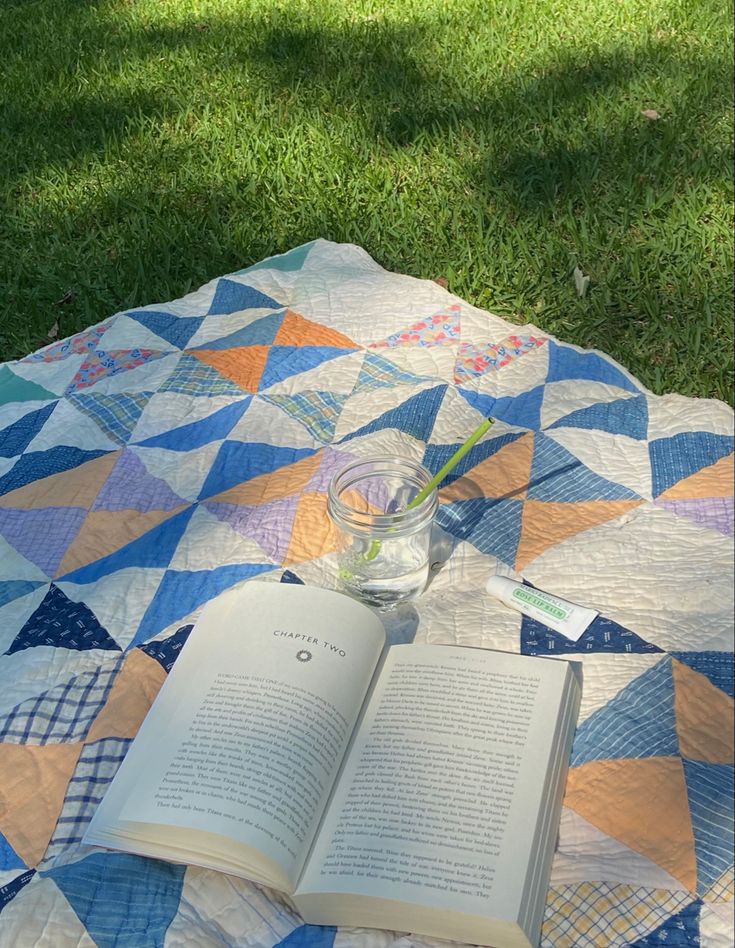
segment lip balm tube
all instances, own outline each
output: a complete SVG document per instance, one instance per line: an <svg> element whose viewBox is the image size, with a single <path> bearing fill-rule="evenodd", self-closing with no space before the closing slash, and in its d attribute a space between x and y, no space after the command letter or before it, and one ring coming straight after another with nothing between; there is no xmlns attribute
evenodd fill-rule
<svg viewBox="0 0 735 948"><path fill-rule="evenodd" d="M594 610L569 602L556 596L501 576L491 576L486 583L486 591L507 605L536 620L574 641L580 637L599 613Z"/></svg>

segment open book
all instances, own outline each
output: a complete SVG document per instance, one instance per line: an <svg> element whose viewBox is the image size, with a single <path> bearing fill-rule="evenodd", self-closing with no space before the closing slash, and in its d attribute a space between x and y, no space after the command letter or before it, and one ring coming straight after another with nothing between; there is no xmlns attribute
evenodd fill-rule
<svg viewBox="0 0 735 948"><path fill-rule="evenodd" d="M386 649L383 623L370 609L338 593L304 586L250 582L207 604L86 832L86 843L212 868L243 877L287 893L307 923L402 930L493 946L527 946L538 941L580 691L575 666L565 661L445 645L401 645Z"/></svg>

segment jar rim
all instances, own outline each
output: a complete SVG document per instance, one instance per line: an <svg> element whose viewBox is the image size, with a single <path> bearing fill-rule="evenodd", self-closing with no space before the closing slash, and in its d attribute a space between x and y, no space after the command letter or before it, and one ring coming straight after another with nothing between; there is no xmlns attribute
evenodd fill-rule
<svg viewBox="0 0 735 948"><path fill-rule="evenodd" d="M328 488L327 507L330 517L342 528L360 534L367 532L374 536L400 536L420 530L434 518L438 504L436 487L415 507L391 513L374 513L358 510L342 500L341 494L358 482L388 474L393 474L413 482L419 492L430 482L432 475L422 464L409 458L385 455L357 458L339 470L333 475Z"/></svg>

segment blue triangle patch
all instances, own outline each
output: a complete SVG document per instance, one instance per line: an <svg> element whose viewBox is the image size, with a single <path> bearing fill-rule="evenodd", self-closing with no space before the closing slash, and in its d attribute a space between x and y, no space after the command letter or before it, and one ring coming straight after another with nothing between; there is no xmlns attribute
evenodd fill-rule
<svg viewBox="0 0 735 948"><path fill-rule="evenodd" d="M296 574L290 570L286 569L283 573L281 577L280 582L286 584L305 585L304 581L299 578L297 574Z"/></svg>
<svg viewBox="0 0 735 948"><path fill-rule="evenodd" d="M649 449L652 471L653 497L658 496L680 481L715 463L733 451L733 438L729 436L712 434L708 432L682 432L670 438L657 439L649 443Z"/></svg>
<svg viewBox="0 0 735 948"><path fill-rule="evenodd" d="M33 878L36 873L34 869L28 871L20 874L4 885L0 887L0 912L2 912L3 908L11 902L15 897Z"/></svg>
<svg viewBox="0 0 735 948"><path fill-rule="evenodd" d="M353 394L364 391L396 386L400 384L419 384L431 380L426 376L418 376L399 367L389 360L372 352L366 352L358 378L351 393Z"/></svg>
<svg viewBox="0 0 735 948"><path fill-rule="evenodd" d="M96 944L102 948L138 948L142 945L163 946L166 932L178 910L186 866L122 853L96 852L79 861L51 869L41 874L51 878L66 898Z"/></svg>
<svg viewBox="0 0 735 948"><path fill-rule="evenodd" d="M70 446L57 446L46 450L28 453L22 456L10 471L0 478L0 495L4 494L40 479L78 467L84 463L99 457L109 452L100 450L90 451Z"/></svg>
<svg viewBox="0 0 735 948"><path fill-rule="evenodd" d="M94 614L85 603L71 601L60 588L52 583L46 595L38 607L25 623L5 654L9 655L35 646L45 646L82 651L94 649L104 649L121 651L120 647L102 626Z"/></svg>
<svg viewBox="0 0 735 948"><path fill-rule="evenodd" d="M249 285L225 278L221 278L218 282L214 296L207 315L225 315L253 308L260 308L275 309L281 307L280 303Z"/></svg>
<svg viewBox="0 0 735 948"><path fill-rule="evenodd" d="M582 409L577 410L555 421L549 428L570 427L591 430L600 430L612 434L621 434L637 440L647 439L648 423L648 404L646 396L640 395L636 397L617 399L611 402L594 404Z"/></svg>
<svg viewBox="0 0 735 948"><path fill-rule="evenodd" d="M549 364L546 382L564 381L574 379L594 381L615 386L638 394L640 390L619 368L603 356L593 352L580 352L570 347L550 340L548 344L549 350L548 358Z"/></svg>
<svg viewBox="0 0 735 948"><path fill-rule="evenodd" d="M261 443L246 443L231 441L225 441L220 448L199 495L199 499L211 498L239 484L265 473L270 473L315 453L317 448L298 449Z"/></svg>
<svg viewBox="0 0 735 948"><path fill-rule="evenodd" d="M357 350L350 348L341 348L326 346L273 346L270 351L267 362L260 381L259 390L264 390L275 384L293 376L300 374L326 362L346 355Z"/></svg>
<svg viewBox="0 0 735 948"><path fill-rule="evenodd" d="M139 310L125 312L124 315L135 320L155 334L177 348L184 349L204 321L204 316L192 317L186 317L159 311Z"/></svg>
<svg viewBox="0 0 735 948"><path fill-rule="evenodd" d="M337 930L334 926L304 925L298 927L277 943L273 948L333 948Z"/></svg>
<svg viewBox="0 0 735 948"><path fill-rule="evenodd" d="M642 938L630 944L630 948L656 948L656 946L666 946L670 948L689 948L700 945L700 914L702 903L695 900L679 912L671 916L662 924Z"/></svg>
<svg viewBox="0 0 735 948"><path fill-rule="evenodd" d="M505 396L494 399L491 417L504 422L509 425L525 428L531 430L539 430L541 426L541 408L544 397L544 386L540 385L532 389L513 396ZM480 407L476 405L472 407Z"/></svg>
<svg viewBox="0 0 735 948"><path fill-rule="evenodd" d="M662 653L662 649L644 640L635 633L611 619L598 615L578 640L573 641L536 620L523 615L521 627L521 654L540 655L588 652L603 653Z"/></svg>
<svg viewBox="0 0 735 948"><path fill-rule="evenodd" d="M55 401L27 414L0 431L0 456L9 458L21 454L40 431L58 403Z"/></svg>
<svg viewBox="0 0 735 948"><path fill-rule="evenodd" d="M498 437L483 441L473 446L470 450L449 473L440 484L440 488L447 486L499 451L500 449L524 436L522 433L507 433ZM458 449L459 445L440 445L428 444L423 459L423 464L432 474L436 474L449 460Z"/></svg>
<svg viewBox="0 0 735 948"><path fill-rule="evenodd" d="M511 499L497 499L478 498L469 500L440 505L436 519L437 523L449 534L461 540L466 540L482 552L494 556L507 564L512 565L515 561L520 537L523 502Z"/></svg>
<svg viewBox="0 0 735 948"><path fill-rule="evenodd" d="M142 447L155 447L184 452L198 448L213 441L224 439L241 419L252 400L252 395L238 402L225 406L207 417L135 443Z"/></svg>
<svg viewBox="0 0 735 948"><path fill-rule="evenodd" d="M173 634L162 640L155 640L137 647L159 663L167 673L170 671L188 638L190 633L193 628L193 624L188 624L180 628Z"/></svg>
<svg viewBox="0 0 735 948"><path fill-rule="evenodd" d="M638 501L640 496L622 485L609 481L590 470L576 457L552 439L539 432L535 440L530 483L528 493L529 499L551 502L608 501L633 499Z"/></svg>
<svg viewBox="0 0 735 948"><path fill-rule="evenodd" d="M144 642L172 623L186 616L199 606L209 601L220 593L241 581L274 569L274 565L266 563L254 564L242 563L198 571L167 571L153 599L149 605L133 640L131 646Z"/></svg>
<svg viewBox="0 0 735 948"><path fill-rule="evenodd" d="M105 576L126 568L135 567L161 568L167 567L181 539L195 508L191 506L166 520L127 545L101 559L80 568L60 578L65 581L82 584L95 582Z"/></svg>
<svg viewBox="0 0 735 948"><path fill-rule="evenodd" d="M189 351L206 350L223 350L258 345L271 345L283 321L285 310L258 319L244 327L226 336L208 341L189 350Z"/></svg>
<svg viewBox="0 0 735 948"><path fill-rule="evenodd" d="M684 759L683 764L694 837L697 868L697 895L702 896L733 863L733 848L735 840L733 813L733 794L735 789L732 764L713 764Z"/></svg>
<svg viewBox="0 0 735 948"><path fill-rule="evenodd" d="M310 241L291 250L283 254L273 256L265 259L239 272L241 274L252 272L261 269L274 269L283 272L289 272L301 269L308 255L316 241Z"/></svg>
<svg viewBox="0 0 735 948"><path fill-rule="evenodd" d="M671 659L667 657L628 684L604 706L593 713L578 727L572 750L571 766L575 767L593 760L647 758L657 756L674 756L678 754L678 741L674 705L674 691Z"/></svg>
<svg viewBox="0 0 735 948"><path fill-rule="evenodd" d="M45 584L43 580L38 581L18 580L0 581L0 607L5 605L32 592Z"/></svg>
<svg viewBox="0 0 735 948"><path fill-rule="evenodd" d="M734 670L733 653L721 651L705 651L701 652L675 652L669 653L677 660L705 676L716 687L722 690L731 697L735 697L735 691L733 677Z"/></svg>
<svg viewBox="0 0 735 948"><path fill-rule="evenodd" d="M16 869L25 869L26 865L15 851L2 833L0 833L0 871L4 872ZM2 904L2 891L0 888L0 907Z"/></svg>
<svg viewBox="0 0 735 948"><path fill-rule="evenodd" d="M441 404L448 387L447 384L442 384L413 395L397 407L389 410L359 429L343 437L339 443L343 443L357 437L378 431L393 428L400 430L421 441L428 442Z"/></svg>

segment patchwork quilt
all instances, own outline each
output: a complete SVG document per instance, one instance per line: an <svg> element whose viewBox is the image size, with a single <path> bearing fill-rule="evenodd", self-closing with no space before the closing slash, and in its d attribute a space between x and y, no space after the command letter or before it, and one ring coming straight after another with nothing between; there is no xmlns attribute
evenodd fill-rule
<svg viewBox="0 0 735 948"><path fill-rule="evenodd" d="M319 240L212 282L180 300L119 313L92 328L0 368L0 945L138 948L145 946L280 946L405 948L438 943L415 935L306 926L279 895L224 874L86 847L80 838L204 604L225 589L253 579L335 585L334 535L325 512L326 487L334 471L352 458L377 453L411 456L436 472L487 415L497 422L442 484L432 583L414 605L390 617L392 639L471 644L541 655L567 655L583 662L585 687L543 929L543 946L733 945L733 413L717 401L655 396L606 355L565 344L530 326L518 327L471 306L434 283L386 272L358 247ZM577 643L506 608L483 592L486 577L499 571L600 611Z"/></svg>

